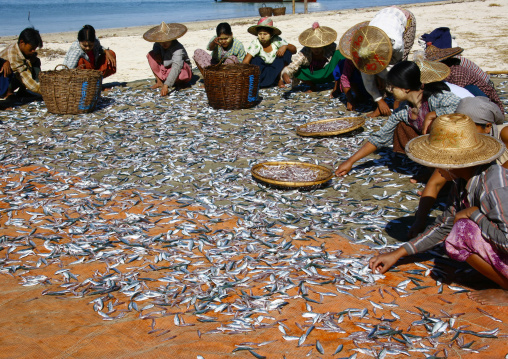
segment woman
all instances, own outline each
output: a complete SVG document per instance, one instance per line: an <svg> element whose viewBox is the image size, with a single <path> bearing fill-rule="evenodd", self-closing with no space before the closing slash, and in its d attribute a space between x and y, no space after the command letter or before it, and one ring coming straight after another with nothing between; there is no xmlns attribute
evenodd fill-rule
<svg viewBox="0 0 508 359"><path fill-rule="evenodd" d="M100 41L96 38L95 29L90 25L85 25L78 33L77 40L72 44L67 53L64 60L64 65L71 69L75 68L86 69L93 69L100 70L105 78L116 73L116 54L111 50L105 49L101 46Z"/></svg>
<svg viewBox="0 0 508 359"><path fill-rule="evenodd" d="M449 91L448 87L442 82L433 82L425 84L422 89L421 74L420 69L416 63L409 61L402 61L393 66L387 77L388 84L387 89L392 92L396 100L402 102L399 107L388 119L386 123L378 132L371 135L368 140L353 156L341 163L335 173L339 176L346 175L351 169L354 163L375 151L380 147L391 145L397 125L402 122L410 126L419 134L425 133L432 120L444 114L454 113L460 98Z"/></svg>
<svg viewBox="0 0 508 359"><path fill-rule="evenodd" d="M224 22L219 24L216 28L216 36L212 37L207 46L207 50L212 51L211 55L201 49L195 50L193 58L200 70L208 66L222 62L225 64L232 64L242 62L246 54L242 42L233 37L231 26L227 23Z"/></svg>
<svg viewBox="0 0 508 359"><path fill-rule="evenodd" d="M184 47L177 39L184 35L187 31L187 27L183 24L173 23L167 24L163 22L159 25L147 31L143 36L144 39L154 43L153 49L147 55L149 65L155 77L156 83L150 87L154 89L160 88L160 96L166 96L169 94L169 88L174 86L179 87L185 87L191 81L192 73L190 60Z"/></svg>
<svg viewBox="0 0 508 359"><path fill-rule="evenodd" d="M291 83L294 77L310 86L309 92L315 91L315 84L332 82L334 79L333 72L339 61L344 58L338 49L335 43L337 36L336 31L328 27L319 26L319 23L315 22L311 28L305 30L299 37L299 42L304 46L292 60L292 62L282 70L281 76L283 81L282 85Z"/></svg>
<svg viewBox="0 0 508 359"><path fill-rule="evenodd" d="M296 47L288 43L279 36L281 32L278 28L274 27L271 18L264 17L259 20L257 25L249 27L248 32L258 37L252 41L247 50L247 53L243 61L244 65L250 63L260 68L259 87L269 87L282 84L280 77L282 69L291 62L292 54L296 54Z"/></svg>
<svg viewBox="0 0 508 359"><path fill-rule="evenodd" d="M410 141L406 148L409 157L416 162L437 168L444 178L455 181L448 208L440 217L419 236L394 251L373 257L369 263L371 270L383 274L402 257L425 251L444 241L446 250L450 258L468 263L481 274L498 284L501 289L496 289L470 293L470 298L483 304L508 305L508 170L500 165L490 164L504 152L505 148L501 141L485 134L479 134L473 121L465 115L454 114L441 116L434 121L429 135L421 136Z"/></svg>

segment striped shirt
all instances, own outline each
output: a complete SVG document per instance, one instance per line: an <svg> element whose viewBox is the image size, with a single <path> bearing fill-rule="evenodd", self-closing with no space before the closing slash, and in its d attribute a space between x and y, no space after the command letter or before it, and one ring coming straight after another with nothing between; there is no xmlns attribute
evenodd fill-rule
<svg viewBox="0 0 508 359"><path fill-rule="evenodd" d="M478 75L481 79L482 78L485 82L490 83L490 76L485 72L476 64L470 60L464 57L460 56L454 56L459 59L460 59L460 65L467 68Z"/></svg>
<svg viewBox="0 0 508 359"><path fill-rule="evenodd" d="M35 73L33 63L36 62L40 63L40 60L36 57L32 59L28 59L24 56L19 47L17 43L16 43L9 46L0 53L0 57L9 61L13 73L20 82L29 90L36 93L40 93L40 83L34 77Z"/></svg>
<svg viewBox="0 0 508 359"><path fill-rule="evenodd" d="M409 115L411 111L410 103L404 101L399 107L388 119L384 126L380 128L380 130L373 134L367 140L378 148L391 145L393 144L393 135L396 127L401 121L411 126L409 122ZM437 116L454 113L461 99L453 93L446 91L432 95L428 98L429 112L435 111Z"/></svg>
<svg viewBox="0 0 508 359"><path fill-rule="evenodd" d="M213 50L210 49L210 44L214 42L216 36L213 36L209 42L207 46L207 50L212 51L211 57L219 63L221 59L225 59L231 56L236 56L241 64L246 54L245 49L243 43L235 38L234 37L228 49L225 49L221 46L217 44Z"/></svg>
<svg viewBox="0 0 508 359"><path fill-rule="evenodd" d="M471 215L470 219L478 225L484 238L488 241L500 252L508 253L508 170L499 165L488 165L479 167L477 172L466 184L464 180L456 180L454 188L450 196L450 204L443 214L437 218L435 223L427 227L424 232L403 246L410 255L428 250L446 239L452 228L456 213L466 207L462 199L466 197L470 205L480 208Z"/></svg>

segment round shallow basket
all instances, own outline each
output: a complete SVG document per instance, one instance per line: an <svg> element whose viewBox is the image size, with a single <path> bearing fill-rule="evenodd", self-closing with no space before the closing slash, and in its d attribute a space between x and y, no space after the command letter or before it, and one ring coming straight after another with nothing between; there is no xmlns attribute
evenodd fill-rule
<svg viewBox="0 0 508 359"><path fill-rule="evenodd" d="M57 65L53 71L45 71L39 74L41 93L44 101L49 112L57 114L77 114L88 113L94 111L101 94L102 84L102 72L98 70L72 69L65 69L57 70L58 67L64 65Z"/></svg>
<svg viewBox="0 0 508 359"><path fill-rule="evenodd" d="M343 134L357 129L363 126L365 122L365 119L360 117L346 117L340 118L328 119L310 122L300 126L297 129L297 134L301 136L309 136L316 137L329 136L333 136Z"/></svg>
<svg viewBox="0 0 508 359"><path fill-rule="evenodd" d="M260 70L258 66L250 64L230 64L226 65L221 64L204 67L204 83L209 105L215 109L229 109L227 110L251 108L259 103L258 98Z"/></svg>
<svg viewBox="0 0 508 359"><path fill-rule="evenodd" d="M275 9L274 7L272 11L273 15L274 16L280 16L285 15L286 11L286 7L276 7Z"/></svg>
<svg viewBox="0 0 508 359"><path fill-rule="evenodd" d="M260 17L268 17L272 16L273 8L271 7L267 7L264 3L263 6L259 8L259 13Z"/></svg>
<svg viewBox="0 0 508 359"><path fill-rule="evenodd" d="M333 178L333 171L323 166L308 163L293 161L278 161L276 162L266 162L254 165L251 169L252 176L257 180L270 185L281 188L316 188L321 186Z"/></svg>

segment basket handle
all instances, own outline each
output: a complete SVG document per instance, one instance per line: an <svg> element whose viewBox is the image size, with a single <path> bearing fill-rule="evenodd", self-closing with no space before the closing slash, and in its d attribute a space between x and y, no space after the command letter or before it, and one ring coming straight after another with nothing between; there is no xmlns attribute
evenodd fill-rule
<svg viewBox="0 0 508 359"><path fill-rule="evenodd" d="M65 69L69 70L69 67L64 64L59 64L57 65L56 65L54 70L56 71L59 66L61 66L65 67Z"/></svg>
<svg viewBox="0 0 508 359"><path fill-rule="evenodd" d="M262 8L266 7L266 4L264 2L261 7Z"/></svg>

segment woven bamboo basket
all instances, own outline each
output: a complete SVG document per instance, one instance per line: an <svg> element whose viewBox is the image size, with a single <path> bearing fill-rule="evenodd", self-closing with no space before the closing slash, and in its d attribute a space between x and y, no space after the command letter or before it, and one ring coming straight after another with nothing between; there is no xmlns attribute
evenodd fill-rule
<svg viewBox="0 0 508 359"><path fill-rule="evenodd" d="M260 73L259 67L251 64L229 64L227 65L219 64L217 65L208 66L204 69L204 83L209 105L215 109L244 109L253 107L258 104L259 79Z"/></svg>
<svg viewBox="0 0 508 359"><path fill-rule="evenodd" d="M286 7L276 7L275 9L274 7L272 11L273 15L274 16L278 16L285 15L286 9Z"/></svg>
<svg viewBox="0 0 508 359"><path fill-rule="evenodd" d="M67 69L57 70L58 67L63 65L57 65L53 71L46 71L39 73L41 92L44 101L49 112L57 114L77 114L88 113L94 111L101 94L102 82L102 74L100 70Z"/></svg>
<svg viewBox="0 0 508 359"><path fill-rule="evenodd" d="M301 189L317 188L323 185L327 182L332 179L334 175L332 170L331 170L326 167L314 164L294 161L276 161L272 162L266 162L254 165L251 169L252 176L257 180L276 187L283 188L303 188ZM306 181L294 181L286 179L279 179L269 178L262 174L262 170L271 168L280 168L285 169L289 167L300 168L309 170L310 168L315 174L315 179Z"/></svg>
<svg viewBox="0 0 508 359"><path fill-rule="evenodd" d="M328 119L310 122L300 126L297 129L297 134L301 136L309 137L310 136L314 137L333 136L343 134L357 129L363 126L365 122L365 119L360 117L346 117L342 118L338 118ZM344 128L340 128L335 130L316 132L311 130L313 125L322 125L322 127L337 121L345 122L349 125Z"/></svg>
<svg viewBox="0 0 508 359"><path fill-rule="evenodd" d="M271 7L267 7L264 3L263 6L259 8L259 13L261 17L268 17L272 16L273 8Z"/></svg>

